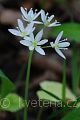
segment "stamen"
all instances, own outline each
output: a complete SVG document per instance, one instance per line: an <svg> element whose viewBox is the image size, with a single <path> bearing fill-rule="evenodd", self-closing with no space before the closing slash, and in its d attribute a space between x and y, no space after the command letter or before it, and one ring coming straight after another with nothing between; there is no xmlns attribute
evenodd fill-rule
<svg viewBox="0 0 80 120"><path fill-rule="evenodd" d="M37 10L36 8L35 12L39 11Z"/></svg>
<svg viewBox="0 0 80 120"><path fill-rule="evenodd" d="M24 37L28 34L25 32L23 32L21 33L22 37Z"/></svg>
<svg viewBox="0 0 80 120"><path fill-rule="evenodd" d="M57 23L57 20L54 21Z"/></svg>
<svg viewBox="0 0 80 120"><path fill-rule="evenodd" d="M19 27L15 27L19 30L20 30Z"/></svg>
<svg viewBox="0 0 80 120"><path fill-rule="evenodd" d="M47 16L50 14L47 12L46 15Z"/></svg>
<svg viewBox="0 0 80 120"><path fill-rule="evenodd" d="M65 42L67 39L66 37L66 39L59 41L59 43Z"/></svg>
<svg viewBox="0 0 80 120"><path fill-rule="evenodd" d="M32 43L35 48L37 45L37 41L35 39Z"/></svg>
<svg viewBox="0 0 80 120"><path fill-rule="evenodd" d="M27 11L27 8L24 9Z"/></svg>
<svg viewBox="0 0 80 120"><path fill-rule="evenodd" d="M36 14L38 10L36 9L34 14L36 15Z"/></svg>

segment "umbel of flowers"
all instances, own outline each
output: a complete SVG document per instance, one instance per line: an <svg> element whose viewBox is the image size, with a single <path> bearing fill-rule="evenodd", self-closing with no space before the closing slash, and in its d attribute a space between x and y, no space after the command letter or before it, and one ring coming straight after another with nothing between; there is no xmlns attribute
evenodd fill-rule
<svg viewBox="0 0 80 120"><path fill-rule="evenodd" d="M56 42L50 42L49 45L51 46L45 46L42 48L41 46L47 43L48 41L48 39L44 38L43 40L42 36L43 37L45 27L49 28L51 27L60 26L61 24L56 20L54 20L54 16L55 15L48 16L50 15L43 10L40 10L38 13L37 10L33 11L32 7L29 11L25 8L21 7L20 10L21 10L22 18L23 19L19 19L17 20L18 24L19 25L15 28L17 29L8 29L9 32L16 36L22 37L21 38L20 43L23 45L28 47L30 52L29 56L28 65L26 79L25 96L25 100L27 99L28 101L28 84L30 73L30 68L31 64L32 54L34 50L40 54L43 55L45 55L45 51L42 49L45 48L50 47L56 51L62 58L66 59L66 58L62 52L62 50L64 50L68 49L67 47L71 44L66 40L68 39L61 40L62 34L63 36L63 31L60 32L57 37L55 41ZM39 25L43 26L41 30L35 35L34 34L35 28L36 30L35 24L39 24ZM27 114L27 108L25 105L24 114L24 120L27 120L28 119ZM41 17L40 21L35 20L39 17ZM26 25L25 27L23 23L26 23ZM53 20L55 21L53 22L52 22Z"/></svg>

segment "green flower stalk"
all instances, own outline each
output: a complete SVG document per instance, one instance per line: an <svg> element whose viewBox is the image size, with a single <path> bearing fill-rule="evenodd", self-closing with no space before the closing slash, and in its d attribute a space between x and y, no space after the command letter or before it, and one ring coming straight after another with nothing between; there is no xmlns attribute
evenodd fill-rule
<svg viewBox="0 0 80 120"><path fill-rule="evenodd" d="M29 54L28 66L26 76L26 82L25 86L26 84L25 89L25 102L27 99L27 106L25 103L24 112L24 120L28 120L28 105L27 107L28 103L28 88L29 84L30 74L31 63L32 59L33 51L30 51Z"/></svg>
<svg viewBox="0 0 80 120"><path fill-rule="evenodd" d="M63 67L63 78L62 91L62 99L64 103L66 100L66 60L64 60Z"/></svg>

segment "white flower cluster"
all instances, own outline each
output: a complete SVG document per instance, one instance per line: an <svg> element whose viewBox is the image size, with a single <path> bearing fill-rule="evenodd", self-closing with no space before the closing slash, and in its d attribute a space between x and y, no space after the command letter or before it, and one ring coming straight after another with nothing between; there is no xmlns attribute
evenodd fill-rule
<svg viewBox="0 0 80 120"><path fill-rule="evenodd" d="M45 55L45 53L41 46L42 45L43 45L48 42L48 39L42 39L43 34L43 30L46 27L52 27L62 25L59 22L58 23L56 19L54 22L51 22L54 17L54 15L51 15L49 18L48 13L46 14L44 10L42 10L38 12L37 11L36 9L35 12L34 12L32 8L28 11L25 7L25 10L22 6L20 9L21 9L22 16L22 20L20 19L17 20L18 24L18 27L15 29L9 29L9 33L10 32L15 35L20 37L23 39L19 42L22 44L28 47L30 51L31 50L35 50L42 55ZM59 55L65 59L66 59L62 52L61 53L61 49L65 49L63 50L67 49L67 48L70 44L71 43L67 42L67 39L61 40L62 34L63 36L63 31L61 31L57 37L54 43L52 42L50 42L50 47L55 48L55 50ZM43 24L43 29L39 31L35 37L33 33L35 29L34 24ZM40 15L41 17L41 21L36 21L36 20ZM27 25L25 28L23 22L25 21Z"/></svg>

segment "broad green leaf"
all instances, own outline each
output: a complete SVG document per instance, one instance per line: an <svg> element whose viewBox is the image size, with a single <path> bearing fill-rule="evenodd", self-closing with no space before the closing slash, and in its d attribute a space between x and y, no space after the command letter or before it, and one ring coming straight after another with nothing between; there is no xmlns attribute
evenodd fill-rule
<svg viewBox="0 0 80 120"><path fill-rule="evenodd" d="M10 94L6 96L1 102L1 110L3 111L16 112L20 110L24 107L24 102L22 98L16 94Z"/></svg>
<svg viewBox="0 0 80 120"><path fill-rule="evenodd" d="M0 93L1 97L4 97L9 93L15 88L15 86L4 73L0 70Z"/></svg>
<svg viewBox="0 0 80 120"><path fill-rule="evenodd" d="M80 42L80 24L78 23L65 23L60 26L53 28L54 29L49 32L50 37L55 37L60 33L58 32L64 31L63 37L66 38L70 39L76 42Z"/></svg>
<svg viewBox="0 0 80 120"><path fill-rule="evenodd" d="M79 105L80 101L80 97L79 96L76 100L76 101L71 102L64 107L65 106L61 107L62 108L57 111L58 112L53 112L48 118L48 120L52 120L54 118L58 115L63 114L65 111L65 113L70 110L71 110L71 106L72 108L76 107L74 108L80 108L80 103Z"/></svg>
<svg viewBox="0 0 80 120"><path fill-rule="evenodd" d="M59 97L52 93L43 89L42 89L44 92L57 99L57 100L61 100L61 101L63 100L59 98Z"/></svg>
<svg viewBox="0 0 80 120"><path fill-rule="evenodd" d="M61 99L62 99L62 84L57 82L47 81L43 82L40 84L40 85L42 89L47 91L57 96ZM41 90L37 92L37 94L40 100L41 99L46 99L52 101L56 101L54 102L60 101L55 98L51 96L43 91L41 91ZM66 89L66 99L70 99L74 101L76 100L76 98L72 93L68 87Z"/></svg>
<svg viewBox="0 0 80 120"><path fill-rule="evenodd" d="M66 114L61 120L80 120L80 108L75 108L75 109L71 111L68 113L67 112L67 116Z"/></svg>
<svg viewBox="0 0 80 120"><path fill-rule="evenodd" d="M42 90L41 90L37 92L37 94L39 98L39 99L46 100L44 99L51 101L56 101L56 98L53 97L47 93ZM58 101L59 101L59 100L58 99Z"/></svg>

